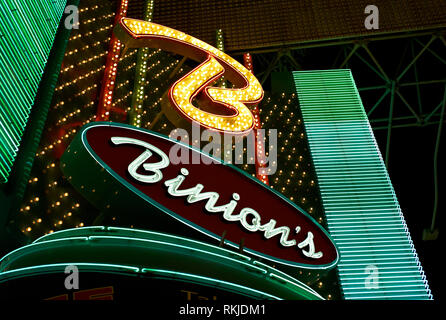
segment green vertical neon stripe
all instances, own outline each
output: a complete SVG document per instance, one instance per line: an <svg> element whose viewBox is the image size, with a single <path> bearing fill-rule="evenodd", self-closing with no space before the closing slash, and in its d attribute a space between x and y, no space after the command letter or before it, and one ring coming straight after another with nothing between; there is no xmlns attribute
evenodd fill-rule
<svg viewBox="0 0 446 320"><path fill-rule="evenodd" d="M56 32L66 4L66 0L56 0L52 1L36 0L19 1L15 0L1 0L0 5L0 183L6 182L19 146L45 66L55 37Z"/></svg>
<svg viewBox="0 0 446 320"><path fill-rule="evenodd" d="M338 270L341 286L345 299L433 299L391 183L352 76L350 70L327 70L325 71L298 71L293 74L311 152L318 180L329 231L341 252Z"/></svg>
<svg viewBox="0 0 446 320"><path fill-rule="evenodd" d="M145 84L147 77L147 73L148 67L147 65L150 54L153 50L146 48L139 48L137 55L137 62L135 70L135 80L130 113L130 123L137 127L141 127L141 117L143 110L144 96ZM154 0L146 0L144 15L144 21L152 21L154 7Z"/></svg>

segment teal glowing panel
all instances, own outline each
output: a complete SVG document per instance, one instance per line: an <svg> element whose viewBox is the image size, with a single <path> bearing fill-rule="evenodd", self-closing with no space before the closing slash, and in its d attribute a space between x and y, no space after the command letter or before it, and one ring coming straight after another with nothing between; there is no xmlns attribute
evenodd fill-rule
<svg viewBox="0 0 446 320"><path fill-rule="evenodd" d="M310 148L317 176L329 231L340 251L340 260L337 268L343 294L345 299L432 299L426 278L416 252L381 155L352 76L350 70L328 70L324 71L300 71L292 73L294 80Z"/></svg>
<svg viewBox="0 0 446 320"><path fill-rule="evenodd" d="M39 84L54 40L58 25L64 11L66 0L55 0L51 1L39 0L1 0L0 5L0 183L6 182L20 144L21 138L28 119Z"/></svg>

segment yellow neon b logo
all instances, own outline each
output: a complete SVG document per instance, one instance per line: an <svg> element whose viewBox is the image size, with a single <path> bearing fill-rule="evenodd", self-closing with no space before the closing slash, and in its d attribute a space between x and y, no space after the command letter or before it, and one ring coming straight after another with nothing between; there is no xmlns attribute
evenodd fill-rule
<svg viewBox="0 0 446 320"><path fill-rule="evenodd" d="M172 104L183 117L197 122L206 127L219 131L238 133L247 133L254 127L254 118L247 105L259 103L263 97L263 90L259 82L253 74L237 61L221 51L198 39L176 30L150 22L128 18L122 18L119 24L115 29L116 36L128 47L145 47L158 48L180 54L192 59L203 63L174 83L169 92L169 97ZM213 103L222 105L229 109L231 115L219 115L201 110L192 104L192 100L202 91L209 99ZM210 87L208 85L223 75L230 81L239 88L233 89Z"/></svg>

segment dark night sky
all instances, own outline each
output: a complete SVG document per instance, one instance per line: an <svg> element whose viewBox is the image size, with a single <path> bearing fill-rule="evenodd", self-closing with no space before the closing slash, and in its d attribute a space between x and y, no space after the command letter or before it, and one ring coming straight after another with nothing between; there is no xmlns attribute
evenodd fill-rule
<svg viewBox="0 0 446 320"><path fill-rule="evenodd" d="M429 127L419 128L397 128L392 131L391 148L389 163L389 175L393 185L403 213L426 275L435 300L439 300L440 296L440 260L441 245L440 247L441 229L439 239L432 241L422 241L423 229L430 228L432 219L434 200L433 158L438 126L434 125ZM444 183L445 165L446 161L444 152L446 140L446 135L443 127L440 143L440 150L438 158L438 171L439 199L437 213L436 228L439 228L445 208L444 193L445 187ZM375 133L381 151L385 150L386 138L386 130Z"/></svg>

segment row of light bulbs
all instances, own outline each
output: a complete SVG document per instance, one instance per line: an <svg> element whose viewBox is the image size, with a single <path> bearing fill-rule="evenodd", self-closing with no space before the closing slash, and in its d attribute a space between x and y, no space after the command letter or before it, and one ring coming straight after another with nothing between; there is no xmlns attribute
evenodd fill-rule
<svg viewBox="0 0 446 320"><path fill-rule="evenodd" d="M110 62L106 61L111 65L107 65L104 76L102 85L104 86L103 91L102 99L99 103L98 110L103 113L97 116L96 120L108 120L109 116L109 110L112 104L114 85L116 80L117 70L122 43L114 36L113 36L110 44L111 48L111 52L109 52L108 57L110 58ZM122 0L120 7L117 14L117 20L119 20L126 15L128 4L128 0Z"/></svg>
<svg viewBox="0 0 446 320"><path fill-rule="evenodd" d="M65 89L65 88L77 83L77 82L87 78L101 71L105 68L105 66L101 66L96 69L88 72L87 73L80 76L71 81L64 83L55 89L55 91L59 91Z"/></svg>
<svg viewBox="0 0 446 320"><path fill-rule="evenodd" d="M88 44L81 47L77 47L74 49L65 53L65 56L69 56L78 53L79 51L83 51L97 46L102 44L103 43L108 42L110 41L110 37L108 37L103 40L99 40L90 45L88 45ZM74 66L75 68L75 65Z"/></svg>
<svg viewBox="0 0 446 320"><path fill-rule="evenodd" d="M90 45L85 45L66 52L64 56L68 56L76 54L93 47L98 46L104 42L110 41L110 37L109 37L102 41L97 41ZM75 64L68 66L61 70L61 73L64 73L75 68L76 67L98 59L107 54L106 52L79 61ZM65 139L66 139L76 132L75 128L63 136L59 138L40 152L35 155L38 156L45 154L45 151L50 150ZM57 88L56 91L62 90L64 88L97 72L101 71L103 67L102 68L92 71L69 82ZM81 109L77 109L61 117L57 123L67 122L67 118L71 118L81 112ZM26 227L21 231L26 232L31 232L34 225L42 223L42 218L32 220L32 225ZM70 40L74 40L87 37L93 35L93 31L91 31L71 37ZM87 93L97 87L97 83L91 86L74 95L77 97ZM80 9L79 12L98 9L99 5ZM94 33L109 30L114 25L110 25L96 30ZM65 105L65 101L60 101L52 107L55 109ZM48 188L54 188L58 186L57 180L48 184ZM56 208L61 205L60 201L57 201L51 204L51 208ZM38 177L34 177L29 180L30 185L39 181ZM98 18L94 18L83 21L84 24L95 22ZM58 219L54 225L55 227L63 224L63 219ZM110 18L114 16L114 13L101 16L99 19L104 18ZM41 200L37 197L33 197L30 201L30 203L35 203ZM47 165L47 169L55 168L55 163L53 162ZM72 203L72 209L79 208L80 204L78 203ZM65 213L63 218L72 216L72 212ZM82 123L85 124L95 119L91 117ZM94 104L93 100L83 108L93 106ZM64 198L68 197L68 193L66 192L60 195ZM27 206L22 210L27 212L31 208ZM82 221L75 226L80 227L84 225ZM54 232L51 229L49 233Z"/></svg>
<svg viewBox="0 0 446 320"><path fill-rule="evenodd" d="M87 59L84 59L75 64L69 66L61 70L61 73L64 73L68 71L78 67L98 59L106 55L107 55L108 51L105 51L105 52L93 56Z"/></svg>
<svg viewBox="0 0 446 320"><path fill-rule="evenodd" d="M80 9L79 10L80 13L88 11L93 11L98 9L99 7L99 5L97 5L95 6L82 8Z"/></svg>
<svg viewBox="0 0 446 320"><path fill-rule="evenodd" d="M85 34L80 33L77 35L73 36L69 38L69 41L71 41L79 39L88 37L92 35L93 35L93 31L89 31L91 32L83 33ZM109 24L111 25L105 26L95 30L95 33L100 33L106 31L107 31L113 28L113 24Z"/></svg>

